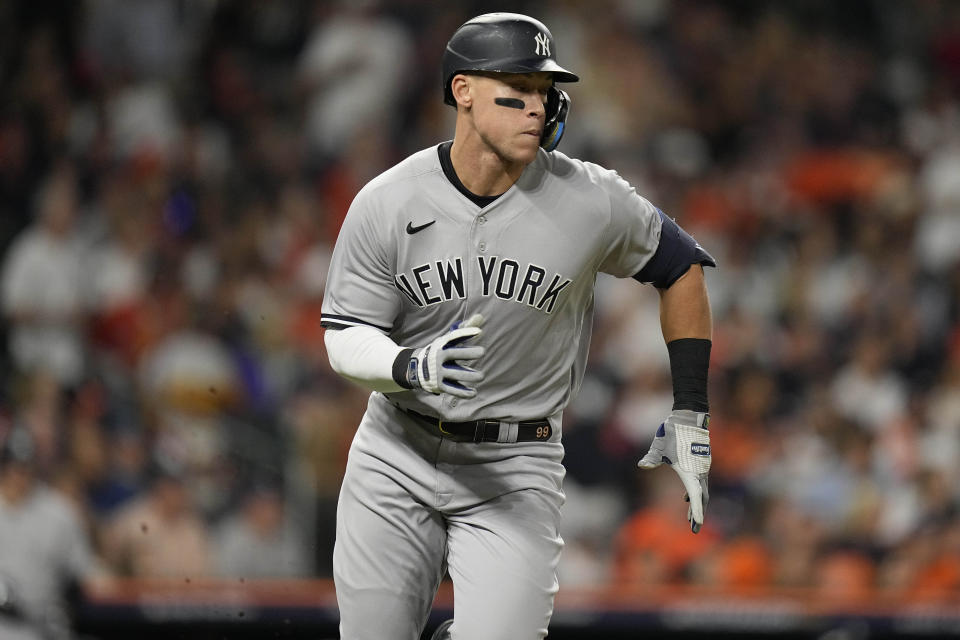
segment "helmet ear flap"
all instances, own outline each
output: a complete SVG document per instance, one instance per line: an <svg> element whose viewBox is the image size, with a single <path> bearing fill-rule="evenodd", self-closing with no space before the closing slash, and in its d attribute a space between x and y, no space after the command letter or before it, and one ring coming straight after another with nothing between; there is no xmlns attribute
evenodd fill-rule
<svg viewBox="0 0 960 640"><path fill-rule="evenodd" d="M543 133L541 137L540 146L547 151L553 151L558 145L563 135L565 127L565 121L568 116L571 102L568 93L552 85L547 94L547 102L545 108L545 121Z"/></svg>

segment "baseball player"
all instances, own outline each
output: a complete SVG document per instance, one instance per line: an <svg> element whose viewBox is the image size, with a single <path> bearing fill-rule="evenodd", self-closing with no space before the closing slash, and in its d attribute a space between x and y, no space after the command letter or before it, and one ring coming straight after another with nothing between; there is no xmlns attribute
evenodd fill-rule
<svg viewBox="0 0 960 640"><path fill-rule="evenodd" d="M454 585L454 616L433 637L461 640L527 640L546 637L558 584L556 571L561 551L562 459L561 414L582 381L590 338L595 278L601 272L653 284L661 292L660 311L674 382L675 405L639 466L650 469L667 462L680 476L690 500L687 515L694 533L702 526L710 459L707 389L711 320L702 267L715 262L690 236L614 172L554 151L563 133L571 99L555 84L579 80L556 62L556 41L543 23L518 13L493 13L469 20L454 33L443 56L444 101L457 109L454 139L413 154L366 185L351 204L333 253L322 314L328 357L336 372L373 390L352 445L338 505L334 571L343 640L417 640L425 628L436 589L447 570Z"/></svg>

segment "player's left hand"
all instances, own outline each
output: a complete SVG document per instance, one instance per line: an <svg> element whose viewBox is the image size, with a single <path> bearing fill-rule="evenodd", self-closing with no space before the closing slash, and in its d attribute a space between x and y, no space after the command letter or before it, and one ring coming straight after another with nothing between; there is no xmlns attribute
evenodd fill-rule
<svg viewBox="0 0 960 640"><path fill-rule="evenodd" d="M707 480L712 460L708 427L709 423L709 414L686 410L674 410L660 426L647 454L637 464L642 469L655 469L665 462L678 474L686 490L684 499L689 502L687 517L693 533L698 533L704 521L704 511L709 499L708 484Z"/></svg>

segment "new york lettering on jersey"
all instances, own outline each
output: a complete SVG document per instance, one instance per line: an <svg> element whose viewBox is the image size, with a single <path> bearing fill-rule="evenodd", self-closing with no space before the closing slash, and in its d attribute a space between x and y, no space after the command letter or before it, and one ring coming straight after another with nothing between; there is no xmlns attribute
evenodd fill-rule
<svg viewBox="0 0 960 640"><path fill-rule="evenodd" d="M460 256L422 263L409 270L395 274L394 282L398 290L411 302L418 307L425 307L454 300L463 300L468 296L464 269L473 268L479 277L480 290L473 293L484 298L494 296L502 300L509 300L526 305L548 314L553 312L561 295L573 281L559 273L550 273L547 268L531 263L522 264L517 260L495 256L477 256L474 261Z"/></svg>

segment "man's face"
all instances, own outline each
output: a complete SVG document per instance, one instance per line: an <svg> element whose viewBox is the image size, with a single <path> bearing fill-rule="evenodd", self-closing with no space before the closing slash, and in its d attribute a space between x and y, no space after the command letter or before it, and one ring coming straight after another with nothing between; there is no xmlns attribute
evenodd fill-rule
<svg viewBox="0 0 960 640"><path fill-rule="evenodd" d="M2 490L2 494L16 502L28 493L32 487L35 476L31 464L15 461L9 461L0 466L0 490Z"/></svg>
<svg viewBox="0 0 960 640"><path fill-rule="evenodd" d="M527 164L535 159L544 125L547 94L553 83L551 73L546 72L530 73L482 73L470 75L473 118L478 134L487 146L506 161Z"/></svg>

